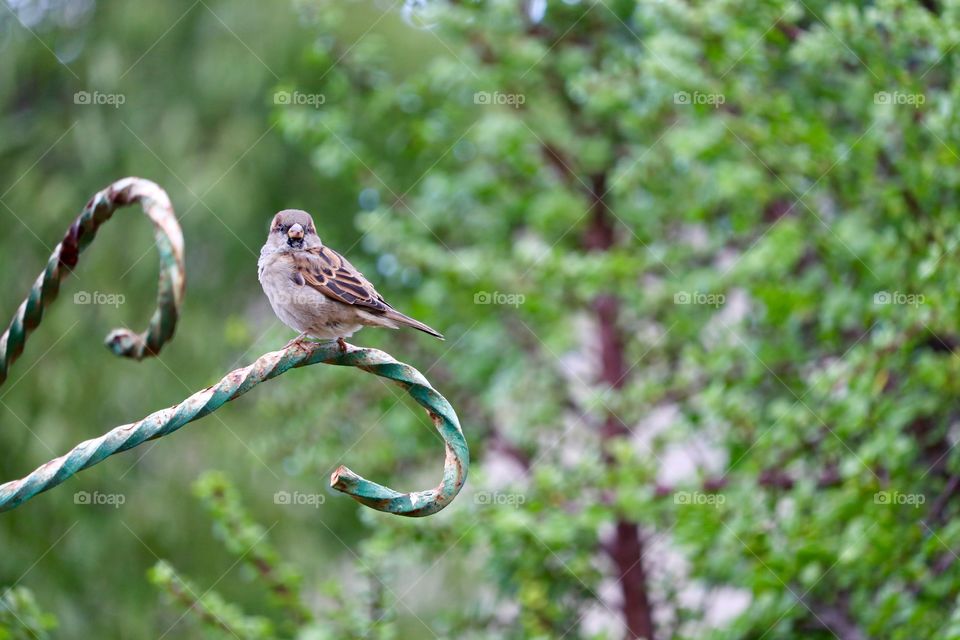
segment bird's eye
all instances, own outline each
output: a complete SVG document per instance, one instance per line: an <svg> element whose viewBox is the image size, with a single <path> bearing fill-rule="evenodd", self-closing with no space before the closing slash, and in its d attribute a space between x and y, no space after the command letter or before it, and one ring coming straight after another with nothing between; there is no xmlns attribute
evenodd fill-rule
<svg viewBox="0 0 960 640"><path fill-rule="evenodd" d="M289 229L289 225L281 225L278 227L278 231L282 233L286 233Z"/></svg>

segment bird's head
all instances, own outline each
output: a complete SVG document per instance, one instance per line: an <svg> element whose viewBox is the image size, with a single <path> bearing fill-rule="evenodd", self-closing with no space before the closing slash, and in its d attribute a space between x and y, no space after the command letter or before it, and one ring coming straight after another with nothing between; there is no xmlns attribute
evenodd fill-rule
<svg viewBox="0 0 960 640"><path fill-rule="evenodd" d="M275 251L297 251L314 247L320 246L321 242L316 232L316 228L310 215L305 211L294 209L287 209L277 213L272 220L267 242L268 246L273 247Z"/></svg>

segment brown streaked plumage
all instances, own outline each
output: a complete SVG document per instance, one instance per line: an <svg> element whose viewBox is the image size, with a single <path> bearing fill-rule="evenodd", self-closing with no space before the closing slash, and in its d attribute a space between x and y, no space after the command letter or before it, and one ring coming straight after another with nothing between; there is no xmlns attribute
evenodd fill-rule
<svg viewBox="0 0 960 640"><path fill-rule="evenodd" d="M407 325L443 340L443 335L426 325L401 313L388 304L369 281L343 256L321 243L309 213L299 210L284 210L275 215L258 263L259 279L273 309L281 321L301 333L295 341L309 336L324 340L342 340L366 325L396 328Z"/></svg>

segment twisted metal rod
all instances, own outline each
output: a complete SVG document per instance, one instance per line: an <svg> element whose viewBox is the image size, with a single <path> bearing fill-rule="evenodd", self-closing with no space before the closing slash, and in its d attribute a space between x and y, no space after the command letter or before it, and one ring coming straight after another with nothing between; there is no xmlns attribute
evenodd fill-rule
<svg viewBox="0 0 960 640"><path fill-rule="evenodd" d="M157 308L151 319L147 330L140 334L123 328L113 329L105 340L107 346L118 356L140 359L157 354L163 345L173 336L185 290L183 235L166 192L153 182L141 178L129 177L113 183L93 196L52 253L44 270L35 281L28 296L19 307L8 328L0 338L0 386L7 378L11 365L22 354L26 339L40 323L45 309L58 295L61 280L76 266L80 254L92 241L99 227L110 218L117 209L135 203L140 203L145 213L153 223L160 260Z"/></svg>
<svg viewBox="0 0 960 640"><path fill-rule="evenodd" d="M438 512L451 502L465 482L469 463L469 451L456 414L449 402L435 390L420 372L379 350L359 348L349 344L343 349L336 343L316 343L306 342L265 354L250 365L230 372L216 384L194 394L179 404L156 412L135 423L119 426L100 437L80 443L68 453L46 463L24 478L0 485L0 511L11 510L34 496L59 484L78 472L91 466L116 453L128 450L146 441L170 434L186 424L212 413L225 403L242 395L261 382L277 377L290 369L320 363L354 367L397 382L426 410L445 442L446 450L443 478L437 487L426 491L402 493L363 478L342 465L331 476L331 486L373 509L404 516L421 517Z"/></svg>

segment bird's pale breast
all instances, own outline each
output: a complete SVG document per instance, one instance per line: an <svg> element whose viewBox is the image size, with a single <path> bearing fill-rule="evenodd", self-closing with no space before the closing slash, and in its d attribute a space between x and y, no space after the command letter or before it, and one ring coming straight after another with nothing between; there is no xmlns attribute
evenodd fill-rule
<svg viewBox="0 0 960 640"><path fill-rule="evenodd" d="M331 300L312 287L305 285L302 277L298 278L291 260L284 260L284 254L262 254L258 263L259 277L263 289L275 313L283 323L296 330L322 340L348 337L363 326L359 323L355 310L339 302Z"/></svg>

